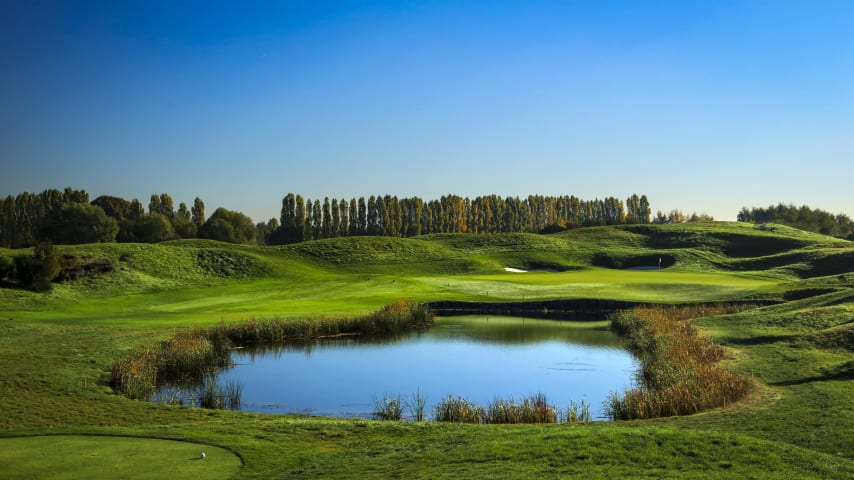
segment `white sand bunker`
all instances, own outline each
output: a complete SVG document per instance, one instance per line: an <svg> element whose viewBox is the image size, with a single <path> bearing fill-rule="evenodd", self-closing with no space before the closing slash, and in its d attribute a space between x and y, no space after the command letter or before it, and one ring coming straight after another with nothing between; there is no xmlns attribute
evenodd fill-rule
<svg viewBox="0 0 854 480"><path fill-rule="evenodd" d="M505 272L518 273L527 273L531 272L538 273L558 273L560 270L546 268L540 269L536 269L528 270L510 267L504 267Z"/></svg>

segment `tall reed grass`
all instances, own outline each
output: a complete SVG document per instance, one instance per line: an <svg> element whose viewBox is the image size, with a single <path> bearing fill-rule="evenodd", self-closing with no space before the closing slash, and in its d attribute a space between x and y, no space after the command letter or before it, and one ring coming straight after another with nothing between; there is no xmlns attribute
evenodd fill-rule
<svg viewBox="0 0 854 480"><path fill-rule="evenodd" d="M243 322L226 324L222 323L210 328L191 328L177 332L172 338L153 345L145 345L134 349L125 357L115 362L112 368L110 382L114 389L125 396L136 399L148 399L159 386L169 383L200 381L212 372L227 365L230 350L234 345L257 344L275 344L289 341L346 335L382 336L432 325L434 317L432 312L423 304L402 300L360 317L352 318L253 319Z"/></svg>
<svg viewBox="0 0 854 480"><path fill-rule="evenodd" d="M399 421L402 419L403 409L400 395L394 396L385 395L381 398L375 399L375 408L373 414L374 419L383 420Z"/></svg>
<svg viewBox="0 0 854 480"><path fill-rule="evenodd" d="M582 401L579 405L571 401L569 408L563 410L549 403L545 395L541 393L537 393L524 397L518 402L514 398L504 399L495 399L485 407L461 397L448 396L436 405L434 417L436 421L445 422L493 424L576 423L589 422L591 418L588 404Z"/></svg>
<svg viewBox="0 0 854 480"><path fill-rule="evenodd" d="M196 396L199 407L210 409L221 409L238 410L241 403L242 385L234 381L230 381L221 387L217 384L216 377L212 375L205 376L203 383Z"/></svg>
<svg viewBox="0 0 854 480"><path fill-rule="evenodd" d="M427 396L421 392L418 388L416 392L412 393L408 398L404 400L404 406L405 410L409 411L411 419L417 422L425 421L425 413L427 402Z"/></svg>
<svg viewBox="0 0 854 480"><path fill-rule="evenodd" d="M435 420L441 422L470 423L478 424L483 422L486 415L485 409L481 406L475 403L461 397L454 397L450 395L439 402L435 407Z"/></svg>
<svg viewBox="0 0 854 480"><path fill-rule="evenodd" d="M735 313L754 307L750 305L719 305L649 307L643 306L618 312L611 317L612 328L624 337L628 347L638 359L641 367L636 379L636 386L620 394L612 393L606 404L606 414L613 419L639 419L691 414L707 409L724 406L741 398L748 392L751 384L749 380L716 364L726 356L723 348L700 335L695 327L685 321L694 318Z"/></svg>
<svg viewBox="0 0 854 480"><path fill-rule="evenodd" d="M509 399L496 399L486 407L485 414L484 423L497 424L540 423L558 423L558 409L548 403L544 394L539 393L523 398L518 404L512 397Z"/></svg>

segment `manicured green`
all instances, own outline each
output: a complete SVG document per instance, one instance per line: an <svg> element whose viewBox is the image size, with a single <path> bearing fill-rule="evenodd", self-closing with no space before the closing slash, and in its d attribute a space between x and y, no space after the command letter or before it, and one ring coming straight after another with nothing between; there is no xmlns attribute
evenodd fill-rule
<svg viewBox="0 0 854 480"><path fill-rule="evenodd" d="M854 243L779 226L715 223L690 225L606 227L574 230L554 235L438 235L409 239L363 237L325 240L283 247L247 247L207 241L171 242L158 245L115 244L58 246L60 252L112 259L116 272L57 286L49 294L2 287L0 299L0 446L29 435L37 448L48 449L53 435L99 435L176 440L214 446L232 450L244 460L234 478L558 478L854 478L854 386L850 353L854 313ZM751 377L757 386L749 398L727 408L684 417L584 425L470 425L285 417L148 404L115 395L108 386L110 366L133 348L173 336L178 329L254 318L359 315L400 299L498 301L590 297L672 303L696 301L767 300L787 302L737 314L695 320L695 324L729 350L728 367ZM8 471L34 472L28 455L11 449L0 461L0 478ZM597 266L644 266L662 256L673 264L660 272L604 269ZM558 272L505 273L504 267L556 270ZM160 452L159 440L142 449L152 455ZM0 250L0 255L9 257L32 251ZM571 399L548 399L561 406Z"/></svg>
<svg viewBox="0 0 854 480"><path fill-rule="evenodd" d="M226 479L234 475L242 465L238 456L223 448L186 442L148 438L65 435L0 438L0 465L4 465L2 474L4 479L33 479L125 478L146 479L183 478Z"/></svg>

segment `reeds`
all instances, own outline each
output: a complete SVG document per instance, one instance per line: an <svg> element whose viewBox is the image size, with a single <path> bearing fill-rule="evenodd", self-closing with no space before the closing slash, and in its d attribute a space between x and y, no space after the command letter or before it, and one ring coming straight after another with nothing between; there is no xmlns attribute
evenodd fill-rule
<svg viewBox="0 0 854 480"><path fill-rule="evenodd" d="M434 315L426 305L409 301L401 300L365 315L353 318L335 318L325 317L290 319L252 319L244 322L229 324L222 323L215 328L218 334L236 344L274 344L288 341L347 335L383 335L397 333L416 328L424 328L432 325Z"/></svg>
<svg viewBox="0 0 854 480"><path fill-rule="evenodd" d="M375 408L373 414L373 418L380 420L400 421L402 418L402 403L399 395L395 397L385 395L381 398L375 399Z"/></svg>
<svg viewBox="0 0 854 480"><path fill-rule="evenodd" d="M518 404L512 397L509 399L497 399L487 406L485 413L484 423L497 424L540 423L558 423L558 409L548 404L545 394L538 393L524 398Z"/></svg>
<svg viewBox="0 0 854 480"><path fill-rule="evenodd" d="M485 410L482 406L461 397L453 397L449 395L435 406L435 420L441 422L470 423L482 423L486 415Z"/></svg>
<svg viewBox="0 0 854 480"><path fill-rule="evenodd" d="M624 336L628 347L638 359L641 367L636 379L636 386L620 394L612 393L606 404L606 414L613 419L638 419L690 414L703 410L727 405L744 396L749 391L750 381L716 364L725 357L723 348L698 334L697 329L684 320L692 318L733 313L747 309L751 305L701 305L697 306L641 307L619 312L611 317L612 328Z"/></svg>
<svg viewBox="0 0 854 480"><path fill-rule="evenodd" d="M562 412L562 417L561 421L564 423L586 423L591 421L590 409L590 405L583 400L579 403L571 401L566 409Z"/></svg>
<svg viewBox="0 0 854 480"><path fill-rule="evenodd" d="M229 324L223 323L208 329L192 328L180 331L168 340L134 349L128 356L117 361L113 366L111 374L111 384L116 391L131 398L140 399L150 397L158 386L171 382L192 382L201 380L208 374L227 365L230 348L235 345L250 344L277 344L289 341L345 335L387 335L415 328L423 328L431 325L434 317L431 311L423 304L401 300L369 314L355 318L252 319L244 322Z"/></svg>
<svg viewBox="0 0 854 480"><path fill-rule="evenodd" d="M425 413L427 402L427 397L418 389L407 398L404 402L404 406L405 410L409 411L411 419L418 422L425 420Z"/></svg>
<svg viewBox="0 0 854 480"><path fill-rule="evenodd" d="M590 421L589 405L582 401L579 405L570 401L570 407L563 410L549 403L545 395L541 393L537 393L524 397L519 402L513 398L505 399L495 399L485 407L461 397L448 396L435 406L435 420L442 422L493 424L529 424L560 423L581 423Z"/></svg>
<svg viewBox="0 0 854 480"><path fill-rule="evenodd" d="M214 375L210 375L205 377L204 381L196 396L199 403L199 407L210 409L221 409L238 410L241 403L242 385L234 381L229 381L223 386L219 386Z"/></svg>

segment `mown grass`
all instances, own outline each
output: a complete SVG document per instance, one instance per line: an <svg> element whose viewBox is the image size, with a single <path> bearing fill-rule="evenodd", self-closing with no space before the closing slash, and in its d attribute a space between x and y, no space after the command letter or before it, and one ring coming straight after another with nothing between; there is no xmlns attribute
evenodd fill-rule
<svg viewBox="0 0 854 480"><path fill-rule="evenodd" d="M107 436L56 435L0 439L0 461L3 479L34 479L127 478L146 479L185 478L228 479L240 469L241 461L234 453L222 448L193 443L159 439ZM199 458L204 451L205 459Z"/></svg>
<svg viewBox="0 0 854 480"><path fill-rule="evenodd" d="M846 328L854 316L854 272L826 268L853 244L784 228L758 229L748 225L713 224L632 228L581 229L550 236L444 236L400 241L427 243L434 257L392 259L364 252L350 258L342 247L337 263L291 250L190 243L159 245L97 245L59 248L64 251L114 259L119 270L96 279L61 285L43 297L20 289L0 289L0 438L37 434L93 434L164 438L228 447L245 461L236 478L854 478L852 383ZM589 293L662 301L749 298L783 300L788 290L815 288L835 291L741 313L696 319L692 323L727 349L726 367L752 378L760 387L743 401L696 415L579 425L476 425L428 422L391 422L275 416L170 406L132 400L114 394L108 386L112 364L135 348L173 337L180 330L256 318L360 315L402 298L425 300L501 300L494 286L505 285L508 299L521 292L528 299L574 296L580 283L601 283ZM216 275L197 266L195 252L206 248L225 249L255 258L269 268L265 273L233 278ZM604 252L627 259L660 251L674 256L676 263L663 272L632 272L589 269L593 255ZM732 256L743 236L797 243L793 249L759 257ZM502 270L513 262L549 262L569 268L558 281L555 274L509 274ZM4 473L25 464L26 455L3 457ZM801 276L800 271L834 272L827 276ZM707 249L706 239L725 238ZM48 448L47 440L37 440L37 448ZM134 256L118 262L126 251Z"/></svg>

